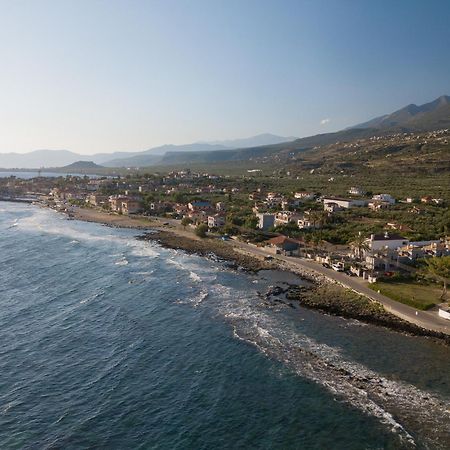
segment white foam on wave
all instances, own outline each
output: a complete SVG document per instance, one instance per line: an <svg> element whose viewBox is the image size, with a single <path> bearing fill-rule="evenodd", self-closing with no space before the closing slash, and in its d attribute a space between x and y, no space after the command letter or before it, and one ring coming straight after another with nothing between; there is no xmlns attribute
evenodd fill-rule
<svg viewBox="0 0 450 450"><path fill-rule="evenodd" d="M201 277L196 273L192 271L190 271L189 274L190 279L194 281L199 282L201 281Z"/></svg>
<svg viewBox="0 0 450 450"><path fill-rule="evenodd" d="M251 344L264 354L285 364L301 376L311 380L322 386L338 398L368 414L377 418L384 424L408 447L416 447L416 441L408 429L412 430L430 445L440 447L447 433L446 427L450 422L450 405L448 401L405 382L390 379L381 375L359 363L346 359L339 348L320 343L302 334L297 329L291 330L280 321L280 317L265 308L259 307L257 297L249 292L218 284L210 288L216 301L212 304L217 306L219 313L231 323L233 334L236 338Z"/></svg>
<svg viewBox="0 0 450 450"><path fill-rule="evenodd" d="M156 258L160 256L160 253L153 248L148 242L139 241L135 240L132 240L127 243L127 245L130 249L130 253L134 256L146 258Z"/></svg>
<svg viewBox="0 0 450 450"><path fill-rule="evenodd" d="M129 264L129 262L124 256L123 258L115 262L115 265L120 266L125 266Z"/></svg>
<svg viewBox="0 0 450 450"><path fill-rule="evenodd" d="M75 222L69 222L64 219L64 223L56 222L54 214L58 213L45 209L36 209L32 215L18 220L18 225L22 230L34 232L38 231L41 233L57 235L68 237L73 240L82 241L86 241L117 242L124 241L124 238L110 234L96 234L93 232L89 232L78 228L79 224Z"/></svg>
<svg viewBox="0 0 450 450"><path fill-rule="evenodd" d="M102 289L99 289L91 295L83 299L78 303L82 304L85 304L94 300L104 295L105 293L106 292Z"/></svg>

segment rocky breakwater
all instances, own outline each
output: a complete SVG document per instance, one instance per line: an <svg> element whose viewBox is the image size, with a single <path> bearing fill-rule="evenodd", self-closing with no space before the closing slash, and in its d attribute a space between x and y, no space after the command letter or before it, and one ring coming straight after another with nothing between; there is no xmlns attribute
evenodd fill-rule
<svg viewBox="0 0 450 450"><path fill-rule="evenodd" d="M248 271L256 272L263 270L277 269L278 265L274 262L236 251L234 247L229 243L224 242L216 238L210 238L198 239L191 237L168 231L162 230L145 234L137 237L138 239L158 242L162 247L182 250L189 253L221 260L226 261L228 267L236 269L242 269Z"/></svg>
<svg viewBox="0 0 450 450"><path fill-rule="evenodd" d="M286 293L286 298L292 302L297 302L304 307L322 311L329 314L357 320L367 323L385 327L396 331L418 336L424 336L437 339L441 342L450 345L450 336L445 334L427 330L406 321L386 311L381 304L351 291L336 284L327 284L322 280L316 283L309 289L299 289L294 286L289 289Z"/></svg>

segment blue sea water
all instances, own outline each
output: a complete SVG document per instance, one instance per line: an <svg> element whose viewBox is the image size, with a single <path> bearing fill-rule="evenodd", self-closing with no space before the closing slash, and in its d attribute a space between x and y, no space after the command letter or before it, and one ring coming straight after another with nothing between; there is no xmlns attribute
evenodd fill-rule
<svg viewBox="0 0 450 450"><path fill-rule="evenodd" d="M18 204L0 202L0 448L199 449L345 449L450 448L450 349L429 339L408 336L308 310L281 305L270 307L259 294L276 280L276 274L253 275L227 269L222 263L162 248L153 243L135 240L136 231L113 229L96 224L70 221L50 210Z"/></svg>

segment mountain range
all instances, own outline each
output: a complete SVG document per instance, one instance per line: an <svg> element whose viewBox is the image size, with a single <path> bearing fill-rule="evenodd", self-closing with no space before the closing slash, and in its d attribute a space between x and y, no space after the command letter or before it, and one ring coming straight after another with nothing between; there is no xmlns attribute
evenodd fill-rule
<svg viewBox="0 0 450 450"><path fill-rule="evenodd" d="M27 153L0 153L0 168L39 168L43 167L47 168L67 166L75 162L82 160L89 160L99 165L106 167L144 167L156 164L168 153L175 153L179 154L197 152L208 152L273 144L294 140L296 137L284 137L266 133L246 138L222 141L206 142L201 142L183 145L164 145L152 148L144 151L132 152L128 152L100 153L92 155L85 155L76 153L66 150L37 150Z"/></svg>
<svg viewBox="0 0 450 450"><path fill-rule="evenodd" d="M158 165L172 165L179 164L224 162L229 161L249 160L275 154L280 151L293 150L297 151L309 150L317 146L332 144L336 142L348 142L373 136L381 136L394 133L419 132L450 128L450 97L444 95L431 102L421 105L411 104L392 113L384 115L340 131L301 138L287 137L265 134L242 139L208 142L200 142L184 145L165 145L138 152L126 152L104 153L92 155L81 155L65 150L39 150L25 154L9 153L0 155L0 168L20 168L57 167L66 166L80 160L89 160L96 164L106 167L144 167Z"/></svg>

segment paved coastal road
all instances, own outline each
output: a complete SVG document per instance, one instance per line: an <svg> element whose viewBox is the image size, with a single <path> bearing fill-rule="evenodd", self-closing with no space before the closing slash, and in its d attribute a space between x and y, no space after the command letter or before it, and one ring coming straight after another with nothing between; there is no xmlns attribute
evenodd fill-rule
<svg viewBox="0 0 450 450"><path fill-rule="evenodd" d="M273 256L279 259L308 270L314 271L336 281L345 286L365 296L375 300L382 304L386 310L403 319L424 328L448 334L450 334L450 321L449 321L438 316L437 311L419 311L409 306L393 300L370 289L365 281L357 277L351 277L341 272L337 272L331 269L327 269L317 262L306 259L281 255L275 255L260 248L240 242L235 241L235 245L250 253L260 256Z"/></svg>

